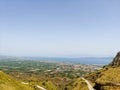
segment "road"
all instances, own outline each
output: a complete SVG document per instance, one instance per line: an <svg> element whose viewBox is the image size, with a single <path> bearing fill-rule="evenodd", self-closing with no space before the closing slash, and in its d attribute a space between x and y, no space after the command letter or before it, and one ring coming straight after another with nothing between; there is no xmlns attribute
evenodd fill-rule
<svg viewBox="0 0 120 90"><path fill-rule="evenodd" d="M89 81L82 77L82 78L86 83L89 89L90 90L95 90L89 82Z"/></svg>

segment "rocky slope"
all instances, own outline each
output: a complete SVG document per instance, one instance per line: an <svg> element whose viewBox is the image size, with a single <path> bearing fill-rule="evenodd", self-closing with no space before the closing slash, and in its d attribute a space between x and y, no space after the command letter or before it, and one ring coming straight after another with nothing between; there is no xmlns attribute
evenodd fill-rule
<svg viewBox="0 0 120 90"><path fill-rule="evenodd" d="M104 68L91 74L86 76L86 78L92 82L93 84L94 82L94 88L97 90L120 90L120 53L119 51L113 60L110 64L103 67Z"/></svg>
<svg viewBox="0 0 120 90"><path fill-rule="evenodd" d="M116 56L113 60L108 66L116 67L120 66L120 52L118 52Z"/></svg>

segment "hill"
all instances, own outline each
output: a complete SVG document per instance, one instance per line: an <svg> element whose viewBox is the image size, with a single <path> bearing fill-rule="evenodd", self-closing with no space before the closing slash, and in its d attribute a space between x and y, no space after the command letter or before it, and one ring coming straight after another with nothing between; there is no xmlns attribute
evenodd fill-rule
<svg viewBox="0 0 120 90"><path fill-rule="evenodd" d="M69 82L64 86L64 81L62 86L63 87L61 87L57 89L53 83L49 81L45 81L39 82L32 81L27 85L26 83L15 80L15 79L1 71L0 72L0 90L42 90L38 88L39 87L43 86L42 87L46 89L44 90L88 90L86 83L80 78L74 79L73 80ZM34 86L38 86L38 87L34 87ZM30 88L33 87L35 88ZM58 80L57 82L59 82Z"/></svg>
<svg viewBox="0 0 120 90"><path fill-rule="evenodd" d="M27 86L22 84L21 82L17 81L11 77L1 71L0 72L0 90L33 90L33 89Z"/></svg>
<svg viewBox="0 0 120 90"><path fill-rule="evenodd" d="M110 64L103 67L103 69L97 71L86 76L87 79L91 81L94 85L94 88L97 90L120 90L120 53L119 51L113 60Z"/></svg>

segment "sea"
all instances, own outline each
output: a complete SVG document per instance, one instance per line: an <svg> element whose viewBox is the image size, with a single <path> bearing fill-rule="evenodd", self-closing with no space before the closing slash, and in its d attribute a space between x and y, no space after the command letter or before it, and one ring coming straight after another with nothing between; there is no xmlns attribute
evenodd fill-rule
<svg viewBox="0 0 120 90"><path fill-rule="evenodd" d="M66 58L60 57L18 57L4 56L0 56L0 60L38 60L42 61L40 60L45 61L60 62L64 63L68 63L81 64L86 64L101 65L102 66L107 65L112 62L113 58L114 57L86 57L72 58L64 57Z"/></svg>
<svg viewBox="0 0 120 90"><path fill-rule="evenodd" d="M113 58L114 57L87 57L73 58L68 58L54 57L36 57L35 59L35 57L32 59L37 60L44 60L42 61L46 60L56 62L69 63L82 64L88 64L99 65L103 66L108 64L112 62Z"/></svg>

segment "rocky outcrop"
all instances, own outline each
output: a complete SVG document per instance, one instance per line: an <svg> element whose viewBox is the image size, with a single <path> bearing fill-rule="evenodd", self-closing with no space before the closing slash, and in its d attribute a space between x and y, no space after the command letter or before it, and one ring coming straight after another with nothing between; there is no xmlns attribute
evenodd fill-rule
<svg viewBox="0 0 120 90"><path fill-rule="evenodd" d="M120 66L120 53L119 51L113 60L108 66L116 67Z"/></svg>

